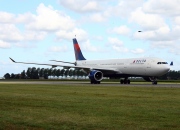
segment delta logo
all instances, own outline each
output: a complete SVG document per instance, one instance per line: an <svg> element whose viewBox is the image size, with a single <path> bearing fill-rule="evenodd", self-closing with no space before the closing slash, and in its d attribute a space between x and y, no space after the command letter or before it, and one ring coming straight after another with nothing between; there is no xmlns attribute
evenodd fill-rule
<svg viewBox="0 0 180 130"><path fill-rule="evenodd" d="M146 62L146 60L144 59L142 60L134 60L133 63L140 63L141 64Z"/></svg>

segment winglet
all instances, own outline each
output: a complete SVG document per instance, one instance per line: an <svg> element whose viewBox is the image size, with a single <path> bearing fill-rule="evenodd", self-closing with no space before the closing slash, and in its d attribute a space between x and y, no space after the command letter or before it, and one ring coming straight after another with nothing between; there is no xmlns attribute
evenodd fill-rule
<svg viewBox="0 0 180 130"><path fill-rule="evenodd" d="M16 61L14 60L13 59L9 57L13 63L14 62Z"/></svg>
<svg viewBox="0 0 180 130"><path fill-rule="evenodd" d="M170 64L170 66L173 66L173 60Z"/></svg>

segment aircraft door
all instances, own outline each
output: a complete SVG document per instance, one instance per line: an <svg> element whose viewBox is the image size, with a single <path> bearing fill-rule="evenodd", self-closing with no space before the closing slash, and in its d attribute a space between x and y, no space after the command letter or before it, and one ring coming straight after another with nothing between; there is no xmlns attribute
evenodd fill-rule
<svg viewBox="0 0 180 130"><path fill-rule="evenodd" d="M151 65L152 61L150 60L151 61L147 62L147 64L145 68L145 75L150 73L151 69Z"/></svg>

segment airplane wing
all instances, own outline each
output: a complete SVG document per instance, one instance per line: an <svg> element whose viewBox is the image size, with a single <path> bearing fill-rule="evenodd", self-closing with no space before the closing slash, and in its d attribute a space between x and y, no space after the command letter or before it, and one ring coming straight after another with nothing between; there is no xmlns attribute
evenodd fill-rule
<svg viewBox="0 0 180 130"><path fill-rule="evenodd" d="M103 72L104 71L108 72L106 71L111 72L116 72L118 71L112 68L107 68L109 69L105 68L92 67L82 66L74 66L64 65L50 64L36 63L22 62L17 62L11 58L10 58L12 62L17 63L27 64L42 65L52 66L52 68L56 67L60 66L58 67L63 67L67 69L73 68L77 69L81 69L90 70L88 71L93 70L99 70Z"/></svg>
<svg viewBox="0 0 180 130"><path fill-rule="evenodd" d="M53 60L49 60L52 61L64 63L72 64L76 65L76 62L69 62L61 61Z"/></svg>

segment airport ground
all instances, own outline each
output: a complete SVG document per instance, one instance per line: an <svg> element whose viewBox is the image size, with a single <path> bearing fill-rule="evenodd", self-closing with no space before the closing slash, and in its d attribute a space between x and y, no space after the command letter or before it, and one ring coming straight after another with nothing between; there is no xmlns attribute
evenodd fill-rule
<svg viewBox="0 0 180 130"><path fill-rule="evenodd" d="M146 82L134 82L130 85L122 85L117 82L103 82L99 85L91 84L87 81L28 81L30 80L24 81L9 81L1 80L0 83L0 129L104 129L176 129L180 129L180 123L180 84L176 82L174 83L161 82L157 85L152 85Z"/></svg>

